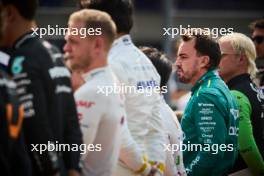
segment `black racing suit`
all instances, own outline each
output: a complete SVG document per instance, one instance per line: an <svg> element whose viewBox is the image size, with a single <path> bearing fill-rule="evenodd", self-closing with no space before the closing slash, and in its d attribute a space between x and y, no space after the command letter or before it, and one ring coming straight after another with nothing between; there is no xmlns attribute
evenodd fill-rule
<svg viewBox="0 0 264 176"><path fill-rule="evenodd" d="M258 150L261 156L258 158L264 158L264 99L263 92L258 88L256 86L252 81L249 74L245 73L237 76L231 79L227 84L230 89L234 94L237 98L238 101L241 106L240 115L240 130L239 134L242 135L239 139L240 145L240 154L234 166L233 171L237 171L246 168L247 166L244 161L244 160L252 165L250 169L254 169L257 175L259 175L259 171L255 163L254 158L253 159L249 158L256 155L252 155L258 151L253 150ZM253 141L250 141L249 137L253 131ZM250 109L247 114L246 109ZM256 144L257 148L253 146ZM241 156L245 159L243 160ZM263 159L262 164L263 166Z"/></svg>
<svg viewBox="0 0 264 176"><path fill-rule="evenodd" d="M257 76L258 81L259 79L259 86L264 87L264 58L262 57L257 57L255 61L256 65L258 69Z"/></svg>
<svg viewBox="0 0 264 176"><path fill-rule="evenodd" d="M31 176L31 166L30 161L24 142L23 135L21 131L23 119L23 109L19 102L18 97L16 93L16 86L14 82L10 78L1 68L0 71L0 164L1 172L0 170L1 175L10 176Z"/></svg>
<svg viewBox="0 0 264 176"><path fill-rule="evenodd" d="M29 32L22 36L16 42L14 46L15 50L16 50L11 59L8 70L14 77L14 79L18 85L20 98L25 109L25 118L24 129L26 141L31 158L33 162L33 175L52 175L62 168L80 170L79 164L80 156L80 151L69 151L65 152L59 151L44 151L41 155L39 151L33 150L32 144L46 144L49 142L53 142L53 144L76 144L79 146L82 142L82 137L78 121L76 107L71 88L70 73L64 65L62 61L62 55L55 47L33 35Z"/></svg>

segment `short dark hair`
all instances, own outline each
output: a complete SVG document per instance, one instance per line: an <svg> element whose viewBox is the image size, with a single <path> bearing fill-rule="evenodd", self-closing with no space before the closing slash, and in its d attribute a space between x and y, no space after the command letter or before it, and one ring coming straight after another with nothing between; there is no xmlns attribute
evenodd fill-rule
<svg viewBox="0 0 264 176"><path fill-rule="evenodd" d="M92 9L100 10L106 12L111 16L117 27L117 33L130 33L130 31L133 25L133 5L131 1L132 0L92 0L84 4L80 3L81 8L85 8Z"/></svg>
<svg viewBox="0 0 264 176"><path fill-rule="evenodd" d="M262 18L257 20L256 20L249 25L250 29L253 30L257 28L262 29L264 29L264 18Z"/></svg>
<svg viewBox="0 0 264 176"><path fill-rule="evenodd" d="M165 54L157 49L152 47L148 47L144 46L145 47L139 47L142 52L149 58L159 74L161 78L160 86L161 88L166 85L170 77L172 70L172 63Z"/></svg>
<svg viewBox="0 0 264 176"><path fill-rule="evenodd" d="M204 33L204 31L199 30L192 32L187 34L187 35L181 35L182 41L186 42L192 40L194 40L195 44L194 47L197 51L197 55L200 56L208 56L209 58L209 62L208 69L213 69L217 68L220 62L221 58L221 53L219 45L217 41L213 39L210 35Z"/></svg>
<svg viewBox="0 0 264 176"><path fill-rule="evenodd" d="M18 11L22 17L28 20L33 20L35 18L36 12L38 5L38 0L1 0L4 6L9 5L13 5Z"/></svg>

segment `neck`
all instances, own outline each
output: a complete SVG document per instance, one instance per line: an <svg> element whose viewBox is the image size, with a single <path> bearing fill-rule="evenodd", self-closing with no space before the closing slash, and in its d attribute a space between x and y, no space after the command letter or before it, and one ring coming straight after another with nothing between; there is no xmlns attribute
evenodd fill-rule
<svg viewBox="0 0 264 176"><path fill-rule="evenodd" d="M122 33L118 33L116 36L116 40L117 39L125 35L127 35L127 33L120 32Z"/></svg>
<svg viewBox="0 0 264 176"><path fill-rule="evenodd" d="M32 28L36 27L35 22L33 21L19 20L15 22L14 25L9 28L6 33L7 33L6 37L3 37L7 40L2 41L4 42L0 44L2 46L9 47L13 47L16 41L23 35L27 32L31 31L32 29Z"/></svg>
<svg viewBox="0 0 264 176"><path fill-rule="evenodd" d="M98 62L94 62L92 63L87 67L81 70L83 74L84 73L87 73L93 70L98 68L107 66L107 59L103 59L105 60L101 59L102 60L99 59L97 60L101 60L99 61L101 62L96 61Z"/></svg>
<svg viewBox="0 0 264 176"><path fill-rule="evenodd" d="M194 86L199 79L208 71L207 69L203 69L199 71L193 78L190 83L191 83L192 86Z"/></svg>
<svg viewBox="0 0 264 176"><path fill-rule="evenodd" d="M224 78L223 79L226 84L228 82L235 77L240 75L243 74L247 73L247 71L245 70L240 70L238 71L231 76Z"/></svg>

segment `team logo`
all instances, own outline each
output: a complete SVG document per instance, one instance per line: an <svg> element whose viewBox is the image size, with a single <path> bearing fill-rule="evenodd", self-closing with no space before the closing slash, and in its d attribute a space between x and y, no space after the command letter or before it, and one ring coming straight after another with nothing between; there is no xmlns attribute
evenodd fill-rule
<svg viewBox="0 0 264 176"><path fill-rule="evenodd" d="M12 65L11 70L13 74L18 74L22 72L23 68L22 64L25 59L25 57L23 56L17 56L14 60L13 64Z"/></svg>

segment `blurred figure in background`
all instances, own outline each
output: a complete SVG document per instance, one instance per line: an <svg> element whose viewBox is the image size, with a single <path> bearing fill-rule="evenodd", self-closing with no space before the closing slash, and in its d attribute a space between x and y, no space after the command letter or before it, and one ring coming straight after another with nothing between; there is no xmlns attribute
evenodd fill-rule
<svg viewBox="0 0 264 176"><path fill-rule="evenodd" d="M16 92L17 90L15 82L11 79L7 73L3 71L0 63L0 162L1 174L8 176L32 176L31 169L31 165L24 141L23 133L22 128L22 123L24 118L24 114L23 107L20 105L18 97ZM7 54L0 51L0 61L6 59L5 56L9 57Z"/></svg>
<svg viewBox="0 0 264 176"><path fill-rule="evenodd" d="M255 21L250 24L250 28L252 31L252 35L251 37L255 45L256 49L257 56L256 61L255 60L258 70L259 68L258 75L258 79L257 84L261 85L259 86L264 86L264 18L263 18Z"/></svg>
<svg viewBox="0 0 264 176"><path fill-rule="evenodd" d="M159 93L152 92L150 96L148 95L148 91L160 85L160 77L152 63L133 43L129 34L133 24L133 5L131 0L93 0L81 8L84 8L102 10L110 14L117 27L117 36L108 55L110 65L122 85L126 87L132 87L135 91L125 92L125 105L129 129L133 138L138 146L139 146L138 151L129 150L126 152L120 152L120 161L114 174L114 176L125 175L127 176L136 174L149 175L149 162L156 170L155 176L163 175L165 158L164 145L166 141L162 120L160 113L161 100ZM149 161L148 163L146 157L135 160L131 154L142 156L146 154Z"/></svg>
<svg viewBox="0 0 264 176"><path fill-rule="evenodd" d="M234 166L233 172L244 169L248 167L254 176L264 175L264 160L263 162L264 154L264 97L252 80L256 75L257 69L255 64L256 54L253 42L246 35L239 33L234 33L221 37L219 41L222 57L219 66L219 73L222 78L227 84L232 93L237 99L239 106L240 113L239 126L239 138L238 136L240 154Z"/></svg>
<svg viewBox="0 0 264 176"><path fill-rule="evenodd" d="M214 176L226 175L232 167L237 156L237 152L238 120L239 116L237 104L226 85L219 76L216 69L220 61L221 54L220 51L219 46L209 35L204 35L202 31L190 31L190 34L182 36L182 41L179 47L177 58L175 63L177 76L181 82L192 84L192 96L184 112L181 123L184 135L183 145L197 145L201 146L195 149L190 148L183 151L183 157L187 175L200 175L207 176L216 175ZM221 150L219 146L225 146L226 150ZM213 146L218 146L216 151ZM205 149L209 146L210 150Z"/></svg>
<svg viewBox="0 0 264 176"><path fill-rule="evenodd" d="M164 125L166 132L167 142L167 146L170 146L170 150L166 150L167 154L166 159L164 176L182 176L186 175L186 174L183 162L182 151L178 150L179 151L172 151L172 146L176 145L181 146L183 139L183 133L179 122L177 118L172 110L165 101L163 94L167 93L168 89L167 88L167 84L172 71L172 63L167 57L167 56L155 48L149 47L140 47L141 51L149 58L157 70L161 78L160 88L162 100L161 111L161 115L163 119Z"/></svg>
<svg viewBox="0 0 264 176"><path fill-rule="evenodd" d="M13 77L19 89L19 97L24 107L25 113L25 118L23 126L28 153L30 156L33 168L33 175L46 176L58 174L79 175L80 169L79 165L80 155L80 151L63 150L65 151L46 150L41 153L32 147L42 144L45 145L58 143L71 145L73 144L80 145L82 137L78 122L77 113L70 82L70 73L62 62L62 54L56 48L45 41L39 39L32 31L36 26L34 20L38 4L38 0L26 0L22 1L18 0L2 0L3 4L2 14L3 18L3 33L4 31L3 39L0 44L1 46L13 48L16 52L20 52L23 54L10 53L15 56L9 63L9 72Z"/></svg>
<svg viewBox="0 0 264 176"><path fill-rule="evenodd" d="M23 133L22 129L22 125L24 118L24 110L19 101L17 93L17 88L15 83L7 73L6 71L10 57L7 53L2 52L0 48L0 161L1 175L10 176L31 176L31 165L24 141ZM2 1L0 0L0 43L3 35L3 20Z"/></svg>
<svg viewBox="0 0 264 176"><path fill-rule="evenodd" d="M75 93L75 98L82 130L84 143L88 146L92 144L97 148L95 151L88 151L82 156L83 166L83 175L88 176L111 176L116 165L119 154L121 135L121 127L123 126L125 119L125 112L123 99L120 94L105 92L98 92L99 88L113 87L117 84L117 79L112 72L107 63L107 56L113 41L115 40L116 29L115 25L111 18L107 13L96 10L89 10L85 9L76 12L71 15L68 22L70 31L74 28L78 29L79 31L83 28L87 30L91 28L95 30L100 27L102 33L99 35L89 35L82 39L80 34L75 35L70 32L65 36L66 43L64 47L64 50L68 56L70 68L81 71L85 82Z"/></svg>

